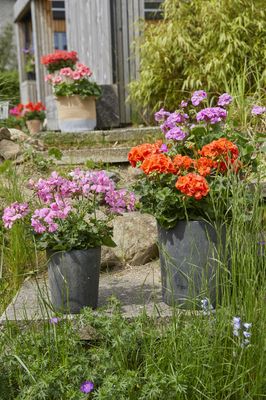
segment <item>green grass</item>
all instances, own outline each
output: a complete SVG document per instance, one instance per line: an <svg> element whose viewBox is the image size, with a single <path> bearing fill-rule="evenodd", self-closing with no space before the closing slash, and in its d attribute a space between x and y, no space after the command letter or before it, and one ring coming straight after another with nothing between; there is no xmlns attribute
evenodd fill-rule
<svg viewBox="0 0 266 400"><path fill-rule="evenodd" d="M228 251L227 258L217 256L221 297L215 312L205 315L197 311L199 298L191 312L186 313L176 307L170 319L150 318L144 313L131 321L124 319L118 304L113 298L111 302L112 313L100 312L96 315L87 308L79 318L77 324L61 319L55 326L48 321L41 324L34 324L29 322L22 327L9 323L0 333L0 386L1 400L40 400L44 399L55 400L87 399L102 400L245 400L263 400L266 396L266 380L265 376L266 358L266 318L265 295L266 291L265 246L258 243L266 239L261 237L263 207L259 188L255 187L250 197L244 180L236 184L231 204L233 218L227 221L226 247ZM233 335L232 319L236 316L241 317L242 321L252 323L250 343L247 347L243 345L244 336L241 330L239 338ZM96 387L87 397L79 391L81 383L86 380L91 380ZM88 342L81 340L78 335L79 329L88 330L94 334Z"/></svg>

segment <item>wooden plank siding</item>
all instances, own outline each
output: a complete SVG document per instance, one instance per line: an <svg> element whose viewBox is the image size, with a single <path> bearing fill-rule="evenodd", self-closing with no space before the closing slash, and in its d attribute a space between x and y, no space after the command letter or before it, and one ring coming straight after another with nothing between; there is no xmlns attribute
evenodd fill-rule
<svg viewBox="0 0 266 400"><path fill-rule="evenodd" d="M115 0L114 2L115 18L114 29L116 29L116 50L118 70L117 72L118 78L118 85L120 109L120 115L121 123L131 123L132 111L130 104L126 102L128 95L128 84L133 80L138 79L139 59L138 40L141 33L139 21L144 18L144 0L129 0L126 2L122 0Z"/></svg>
<svg viewBox="0 0 266 400"><path fill-rule="evenodd" d="M65 0L66 14L66 26L68 49L77 51L79 55L80 61L86 64L92 69L94 78L100 85L112 84L112 63L111 40L110 11L110 5L109 0Z"/></svg>
<svg viewBox="0 0 266 400"><path fill-rule="evenodd" d="M65 20L53 20L52 23L53 31L56 32L66 32L66 25Z"/></svg>
<svg viewBox="0 0 266 400"><path fill-rule="evenodd" d="M43 102L45 101L45 97L51 95L52 91L51 87L44 80L46 73L45 67L40 63L41 56L53 52L54 47L53 38L52 18L51 5L50 1L44 0L32 0L31 5L31 9L33 32L33 39L35 50L35 66L37 90L37 96L38 100Z"/></svg>

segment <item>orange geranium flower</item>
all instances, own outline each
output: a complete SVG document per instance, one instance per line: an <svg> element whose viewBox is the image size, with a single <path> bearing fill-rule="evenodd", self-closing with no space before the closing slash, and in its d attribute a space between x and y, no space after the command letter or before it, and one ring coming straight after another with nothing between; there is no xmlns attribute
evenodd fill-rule
<svg viewBox="0 0 266 400"><path fill-rule="evenodd" d="M202 147L202 150L199 151L199 154L205 157L216 158L220 156L227 156L231 153L231 158L235 160L238 157L239 153L238 147L233 143L225 138L221 138L219 139L214 141Z"/></svg>
<svg viewBox="0 0 266 400"><path fill-rule="evenodd" d="M137 163L138 162L142 162L151 155L153 154L157 154L160 152L160 148L162 144L162 140L159 140L153 144L147 143L142 144L132 148L130 151L128 155L128 159L132 166L135 167Z"/></svg>
<svg viewBox="0 0 266 400"><path fill-rule="evenodd" d="M178 179L175 185L178 190L190 197L194 197L196 200L200 200L203 196L207 196L208 192L209 192L209 188L208 184L206 180L203 176L193 173L188 173L187 175L181 176Z"/></svg>
<svg viewBox="0 0 266 400"><path fill-rule="evenodd" d="M204 177L210 174L211 173L211 169L215 167L218 164L211 159L206 157L202 157L197 160L194 161L194 166L200 175Z"/></svg>
<svg viewBox="0 0 266 400"><path fill-rule="evenodd" d="M192 166L193 162L193 160L188 156L183 156L179 154L178 154L174 157L173 162L174 166L176 167L178 172L183 169L186 170L187 170Z"/></svg>
<svg viewBox="0 0 266 400"><path fill-rule="evenodd" d="M223 172L227 170L229 165L234 164L237 159L239 155L239 151L237 146L233 143L225 138L221 138L214 141L207 145L203 146L202 150L198 153L205 157L209 157L218 161L217 166L218 169Z"/></svg>
<svg viewBox="0 0 266 400"><path fill-rule="evenodd" d="M149 158L145 159L140 167L144 172L147 175L153 172L168 173L176 173L176 170L171 159L163 153L158 153L160 154L151 154Z"/></svg>

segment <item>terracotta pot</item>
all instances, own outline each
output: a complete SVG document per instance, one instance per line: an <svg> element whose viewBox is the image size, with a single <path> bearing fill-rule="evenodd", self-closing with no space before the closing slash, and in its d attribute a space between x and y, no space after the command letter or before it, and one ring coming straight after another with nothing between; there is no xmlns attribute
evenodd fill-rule
<svg viewBox="0 0 266 400"><path fill-rule="evenodd" d="M93 130L96 126L96 106L95 97L88 97L84 98L84 99L77 95L72 95L74 96L58 97L56 98L57 104L59 127L62 132L78 132L89 131Z"/></svg>
<svg viewBox="0 0 266 400"><path fill-rule="evenodd" d="M36 134L42 130L42 121L38 120L27 120L26 123L28 129L31 135L32 134Z"/></svg>

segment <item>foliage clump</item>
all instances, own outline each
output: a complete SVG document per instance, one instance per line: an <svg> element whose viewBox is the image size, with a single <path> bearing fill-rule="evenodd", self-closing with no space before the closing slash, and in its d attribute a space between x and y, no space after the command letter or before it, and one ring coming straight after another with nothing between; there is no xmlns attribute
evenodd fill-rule
<svg viewBox="0 0 266 400"><path fill-rule="evenodd" d="M226 84L234 79L245 70L247 71L245 85L246 91L252 91L258 79L261 87L265 86L266 78L266 17L265 2L261 0L164 0L164 19L159 23L146 25L144 39L140 47L141 59L139 80L131 83L131 100L147 111L157 111L162 104L169 110L174 110L177 105L177 100L182 96L181 92L193 89L207 88L211 92L221 93L227 89Z"/></svg>

